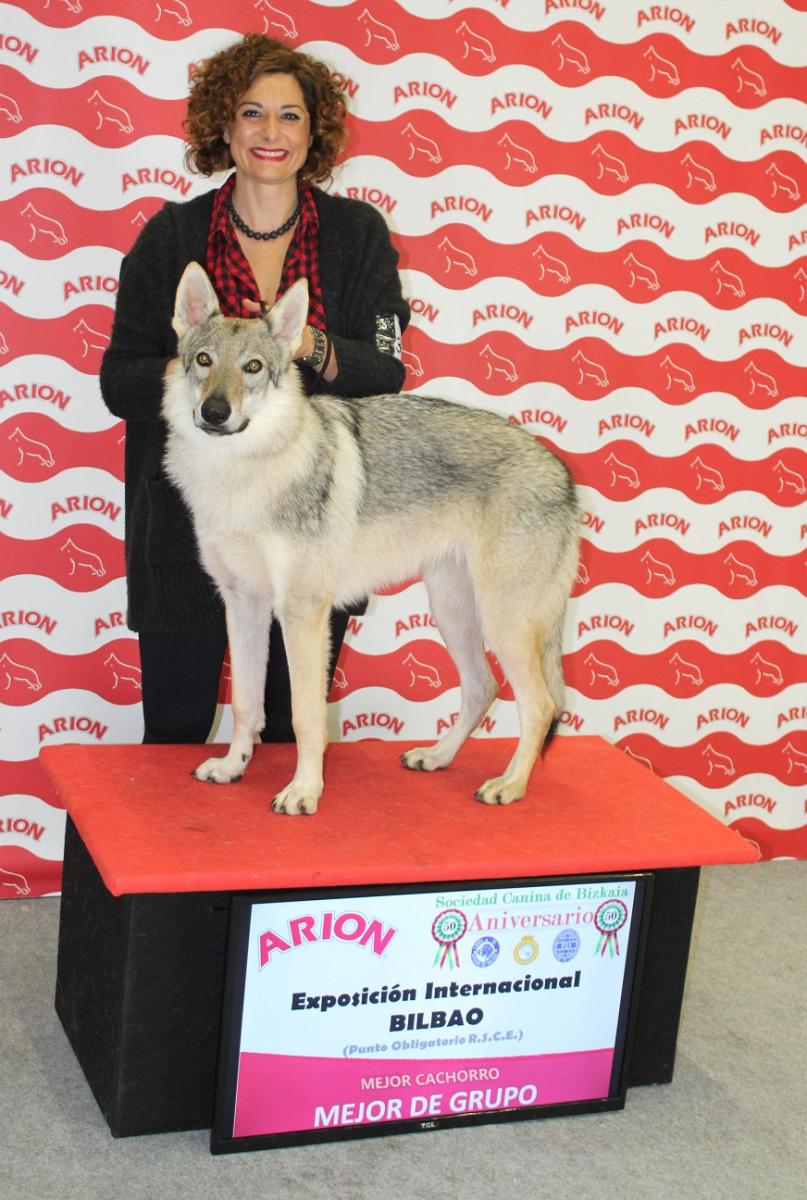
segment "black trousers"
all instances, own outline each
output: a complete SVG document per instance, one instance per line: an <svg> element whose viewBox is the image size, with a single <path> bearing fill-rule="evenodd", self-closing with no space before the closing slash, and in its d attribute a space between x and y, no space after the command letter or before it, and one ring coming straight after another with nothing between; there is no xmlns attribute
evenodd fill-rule
<svg viewBox="0 0 807 1200"><path fill-rule="evenodd" d="M142 676L142 700L144 716L144 743L204 743L209 735L216 712L220 673L227 645L226 629L223 620L220 628L198 632L178 633L139 633ZM265 695L266 725L261 738L265 743L294 741L288 666L279 623L273 621L270 633L269 659ZM334 609L331 616L331 657L328 669L328 687L331 682L349 619L349 613Z"/></svg>

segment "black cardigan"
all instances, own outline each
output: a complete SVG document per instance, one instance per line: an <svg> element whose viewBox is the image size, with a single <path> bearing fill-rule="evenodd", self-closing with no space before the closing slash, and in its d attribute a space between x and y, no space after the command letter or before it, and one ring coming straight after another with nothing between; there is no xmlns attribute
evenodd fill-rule
<svg viewBox="0 0 807 1200"><path fill-rule="evenodd" d="M171 326L177 284L188 261L205 262L207 238L214 193L210 192L185 203L168 202L143 228L123 262L111 339L101 365L100 383L103 400L114 415L126 420L126 551L129 628L139 631L187 631L221 623L222 603L199 563L190 515L181 497L162 472L166 430L160 414L164 368L177 354L177 341ZM329 333L334 343L339 374L327 387L330 392L347 397L400 391L406 370L398 359L375 348L376 316L395 314L404 329L410 312L402 296L397 267L398 258L382 215L363 202L332 196L315 188L313 192L320 220L319 241L321 283Z"/></svg>

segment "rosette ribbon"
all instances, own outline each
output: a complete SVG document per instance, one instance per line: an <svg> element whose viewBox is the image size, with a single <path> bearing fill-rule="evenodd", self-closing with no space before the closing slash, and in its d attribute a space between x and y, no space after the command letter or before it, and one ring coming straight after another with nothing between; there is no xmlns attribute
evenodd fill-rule
<svg viewBox="0 0 807 1200"><path fill-rule="evenodd" d="M622 900L610 899L599 906L595 914L594 921L595 927L600 934L600 938L595 949L595 956L598 954L604 957L607 950L612 958L620 953L618 938L618 932L626 923L628 919L628 909Z"/></svg>
<svg viewBox="0 0 807 1200"><path fill-rule="evenodd" d="M433 965L439 964L441 969L448 963L449 967L459 966L459 958L457 944L467 930L467 918L462 911L455 909L447 909L438 914L432 925L432 937L439 944Z"/></svg>

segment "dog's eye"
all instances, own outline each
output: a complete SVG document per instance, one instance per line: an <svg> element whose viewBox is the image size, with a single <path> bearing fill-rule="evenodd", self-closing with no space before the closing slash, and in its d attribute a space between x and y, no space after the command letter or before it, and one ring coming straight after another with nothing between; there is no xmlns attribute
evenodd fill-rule
<svg viewBox="0 0 807 1200"><path fill-rule="evenodd" d="M196 363L202 367L208 367L212 365L212 360L209 354L205 351L201 351L196 356Z"/></svg>
<svg viewBox="0 0 807 1200"><path fill-rule="evenodd" d="M255 374L261 371L263 365L261 361L257 359L252 359L247 362L244 369L247 373Z"/></svg>

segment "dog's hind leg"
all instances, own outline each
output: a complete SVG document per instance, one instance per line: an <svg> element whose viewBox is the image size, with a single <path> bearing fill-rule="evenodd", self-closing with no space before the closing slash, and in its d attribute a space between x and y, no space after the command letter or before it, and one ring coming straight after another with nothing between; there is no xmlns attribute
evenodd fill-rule
<svg viewBox="0 0 807 1200"><path fill-rule="evenodd" d="M271 608L265 600L256 594L223 589L232 673L232 706L234 726L231 743L226 756L206 759L193 773L202 781L221 783L236 782L241 778L253 754L254 746L264 726L264 692L268 654Z"/></svg>
<svg viewBox="0 0 807 1200"><path fill-rule="evenodd" d="M501 537L489 543L483 568L474 574L483 631L513 689L520 723L520 737L514 754L503 775L483 783L475 797L486 804L507 804L524 796L534 764L544 745L555 718L561 715L564 701L562 646L567 601L578 566L577 513L571 501L555 515L555 522L540 521L541 538L525 544L523 540L508 546Z"/></svg>
<svg viewBox="0 0 807 1200"><path fill-rule="evenodd" d="M510 612L508 621L500 621L488 629L490 643L514 692L520 724L520 737L514 754L503 775L483 783L474 795L485 804L508 804L524 796L532 770L546 738L557 708L546 682L543 668L544 634L523 616L514 618Z"/></svg>
<svg viewBox="0 0 807 1200"><path fill-rule="evenodd" d="M486 804L509 804L525 795L533 768L557 711L544 678L542 640L535 629L517 625L496 629L496 636L491 645L512 687L519 714L520 735L518 744L504 774L483 784L476 793L476 798Z"/></svg>
<svg viewBox="0 0 807 1200"><path fill-rule="evenodd" d="M456 722L440 740L431 746L414 748L402 755L401 761L408 769L430 771L447 766L484 716L497 694L498 688L485 654L480 620L471 580L465 563L454 560L443 560L424 570L423 577L428 591L431 614L459 673L461 689L461 706Z"/></svg>
<svg viewBox="0 0 807 1200"><path fill-rule="evenodd" d="M329 655L331 602L326 602L319 610L306 616L292 618L279 614L289 668L292 703L292 721L297 747L297 764L293 780L271 801L273 811L290 815L315 813L323 787L323 758L327 743L326 704L327 666Z"/></svg>

